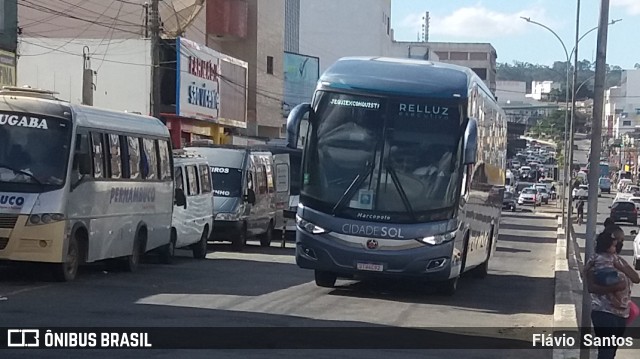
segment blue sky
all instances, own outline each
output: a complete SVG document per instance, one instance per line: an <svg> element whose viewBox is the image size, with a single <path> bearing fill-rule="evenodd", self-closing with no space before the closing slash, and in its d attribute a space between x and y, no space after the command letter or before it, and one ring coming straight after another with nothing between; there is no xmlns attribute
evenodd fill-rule
<svg viewBox="0 0 640 359"><path fill-rule="evenodd" d="M520 19L520 16L528 17L553 29L561 38L570 53L575 44L575 32L576 0L392 0L392 26L395 32L395 39L401 41L416 41L418 34L421 30L422 18L426 10L430 12L431 23L429 40L451 42L489 42L496 48L499 62L511 62L515 60L547 65L566 58L560 42L548 30ZM611 0L609 19L623 19L609 28L607 55L607 63L620 66L625 69L633 68L635 63L640 63L640 47L635 39L640 34L640 0ZM581 0L580 35L597 26L600 9L600 0ZM588 34L579 44L579 59L594 61L597 36L597 30Z"/></svg>

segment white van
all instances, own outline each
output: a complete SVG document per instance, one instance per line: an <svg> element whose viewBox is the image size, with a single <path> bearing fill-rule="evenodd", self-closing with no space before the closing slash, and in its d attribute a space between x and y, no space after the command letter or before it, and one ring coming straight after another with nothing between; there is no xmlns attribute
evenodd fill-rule
<svg viewBox="0 0 640 359"><path fill-rule="evenodd" d="M173 157L174 163L175 199L172 219L171 242L171 255L173 255L176 248L188 248L192 250L195 259L205 259L207 252L207 244L209 237L212 232L214 219L213 215L214 211L211 175L207 160L199 155L181 150L176 150Z"/></svg>

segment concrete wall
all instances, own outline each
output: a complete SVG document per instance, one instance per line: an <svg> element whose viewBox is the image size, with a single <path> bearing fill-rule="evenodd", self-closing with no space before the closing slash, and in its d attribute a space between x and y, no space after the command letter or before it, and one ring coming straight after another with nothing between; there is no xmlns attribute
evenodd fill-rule
<svg viewBox="0 0 640 359"><path fill-rule="evenodd" d="M82 103L83 46L88 46L95 55L91 57L91 68L98 73L93 77L96 88L94 92L94 106L124 111L139 112L145 114L149 113L150 76L151 72L150 41L142 39L128 39L101 43L101 39L74 39L32 38L24 37L20 47L21 56L17 68L17 86L27 85L59 92L59 98L75 103ZM42 46L51 47L60 51L45 50Z"/></svg>
<svg viewBox="0 0 640 359"><path fill-rule="evenodd" d="M350 56L384 56L389 53L391 46L391 31L390 27L391 5L391 0L325 0L321 1L313 0L301 0L300 9L300 53L320 58L320 73L324 72L328 67L341 57Z"/></svg>
<svg viewBox="0 0 640 359"><path fill-rule="evenodd" d="M248 0L247 36L243 39L228 39L209 36L207 46L211 48L249 63L247 126L246 135L253 136L280 137L284 120L282 116L283 80L284 32L284 14L285 0L272 0L266 1ZM267 56L273 57L273 74L267 74Z"/></svg>
<svg viewBox="0 0 640 359"><path fill-rule="evenodd" d="M496 95L500 104L507 103L514 101L526 101L526 82L516 81L496 81Z"/></svg>
<svg viewBox="0 0 640 359"><path fill-rule="evenodd" d="M497 75L496 66L497 54L495 49L490 43L457 43L435 42L428 42L429 46L438 56L440 61L444 62L468 67L477 72L491 91L495 92Z"/></svg>

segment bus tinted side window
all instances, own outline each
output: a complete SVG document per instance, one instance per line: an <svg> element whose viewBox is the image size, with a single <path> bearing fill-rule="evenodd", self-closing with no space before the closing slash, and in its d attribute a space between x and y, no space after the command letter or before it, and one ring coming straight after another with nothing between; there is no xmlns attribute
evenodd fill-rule
<svg viewBox="0 0 640 359"><path fill-rule="evenodd" d="M149 139L143 139L143 147L142 166L142 170L143 178L147 179L154 180L158 178L158 169L156 152L155 145L154 141Z"/></svg>
<svg viewBox="0 0 640 359"><path fill-rule="evenodd" d="M212 190L211 179L211 175L207 165L201 165L199 166L200 178L201 190L203 194L206 193L210 193Z"/></svg>
<svg viewBox="0 0 640 359"><path fill-rule="evenodd" d="M187 190L189 196L194 196L199 194L200 192L199 184L196 166L186 166L187 184L188 187Z"/></svg>
<svg viewBox="0 0 640 359"><path fill-rule="evenodd" d="M140 148L139 139L134 137L129 136L127 137L128 147L128 152L129 160L128 158L129 166L129 174L130 174L129 178L134 179L140 179Z"/></svg>
<svg viewBox="0 0 640 359"><path fill-rule="evenodd" d="M160 178L163 180L167 180L171 178L171 156L169 148L169 142L162 140L158 140L158 145L160 172Z"/></svg>
<svg viewBox="0 0 640 359"><path fill-rule="evenodd" d="M184 191L184 182L182 168L180 167L176 167L175 170L175 187L176 189L180 189Z"/></svg>
<svg viewBox="0 0 640 359"><path fill-rule="evenodd" d="M101 133L91 133L91 142L93 161L93 166L94 178L104 178L106 170L104 161L105 161L104 151L103 136Z"/></svg>
<svg viewBox="0 0 640 359"><path fill-rule="evenodd" d="M110 170L110 177L114 179L120 179L122 176L122 164L120 142L120 136L113 134L109 134L108 137L109 146Z"/></svg>

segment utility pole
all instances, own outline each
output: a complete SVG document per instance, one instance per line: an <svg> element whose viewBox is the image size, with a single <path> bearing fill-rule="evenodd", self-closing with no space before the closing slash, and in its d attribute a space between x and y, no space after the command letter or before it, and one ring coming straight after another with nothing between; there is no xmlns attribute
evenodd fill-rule
<svg viewBox="0 0 640 359"><path fill-rule="evenodd" d="M84 46L83 51L83 63L82 102L83 105L93 106L93 71L91 67L89 52L90 51L88 46Z"/></svg>
<svg viewBox="0 0 640 359"><path fill-rule="evenodd" d="M154 117L159 118L160 112L160 30L159 7L159 0L151 0L149 19L150 27L152 68L151 75L151 96L150 105L151 115Z"/></svg>
<svg viewBox="0 0 640 359"><path fill-rule="evenodd" d="M589 185L588 196L587 228L585 246L585 263L594 253L597 220L598 200L599 159L601 150L601 135L602 129L605 88L606 64L609 10L610 4L610 0L601 0L600 20L598 30L594 92L594 101L591 145L590 170L588 174ZM590 317L591 309L591 297L587 289L587 285L583 282L583 290L581 324L581 339L586 334L590 333L591 329L591 321ZM581 348L581 359L585 359L589 358L589 348Z"/></svg>
<svg viewBox="0 0 640 359"><path fill-rule="evenodd" d="M580 40L579 33L580 29L579 25L580 13L580 0L577 0L576 21L574 56L574 64L572 84L571 88L572 94L572 99L570 119L570 128L569 135L570 139L569 144L569 166L570 172L572 171L574 152L575 122L575 115L576 99L577 93L576 89L578 70L578 44ZM567 223L567 230L572 228L572 197L571 193L568 197L567 215L566 219ZM567 242L567 259L569 253L568 249L571 242L571 231L565 231Z"/></svg>

